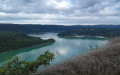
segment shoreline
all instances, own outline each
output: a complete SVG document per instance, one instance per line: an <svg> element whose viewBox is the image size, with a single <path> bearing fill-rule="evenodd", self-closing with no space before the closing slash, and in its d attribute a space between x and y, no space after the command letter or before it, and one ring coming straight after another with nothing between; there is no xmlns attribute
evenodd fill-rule
<svg viewBox="0 0 120 75"><path fill-rule="evenodd" d="M102 36L86 36L82 35L84 36L59 36L57 37L69 38L79 38L90 37L94 37L99 38L108 39L106 37Z"/></svg>
<svg viewBox="0 0 120 75"><path fill-rule="evenodd" d="M38 46L46 45L53 44L55 42L51 42L49 43L39 44L31 46L21 48L12 50L7 51L3 52L0 53L0 54L5 53L12 51L20 50L21 49L33 47Z"/></svg>

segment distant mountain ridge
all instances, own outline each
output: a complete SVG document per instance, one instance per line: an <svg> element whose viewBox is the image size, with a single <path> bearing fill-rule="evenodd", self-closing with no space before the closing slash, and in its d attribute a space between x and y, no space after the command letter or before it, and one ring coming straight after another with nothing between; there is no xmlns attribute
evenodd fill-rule
<svg viewBox="0 0 120 75"><path fill-rule="evenodd" d="M91 25L74 25L70 26L58 25L48 25L34 24L12 24L0 23L0 31L8 31L19 32L28 33L32 33L47 32L59 32L72 30L84 28L92 28L101 27L99 28L104 27L116 27L114 28L119 27L120 27L120 25L93 25L95 26Z"/></svg>
<svg viewBox="0 0 120 75"><path fill-rule="evenodd" d="M69 26L55 25L38 25L34 24L36 25L30 24L0 24L0 31L7 31L20 32L29 33L33 33L46 32L59 32L73 29L76 29L78 27Z"/></svg>

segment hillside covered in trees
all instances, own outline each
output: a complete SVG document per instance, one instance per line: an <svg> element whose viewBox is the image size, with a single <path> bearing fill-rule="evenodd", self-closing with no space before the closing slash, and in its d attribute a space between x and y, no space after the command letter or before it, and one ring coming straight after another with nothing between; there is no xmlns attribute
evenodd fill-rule
<svg viewBox="0 0 120 75"><path fill-rule="evenodd" d="M74 30L67 31L61 32L57 35L63 37L68 37L81 36L89 37L90 36L100 36L108 38L115 37L116 37L120 36L120 27L93 27L89 28L82 28Z"/></svg>
<svg viewBox="0 0 120 75"><path fill-rule="evenodd" d="M74 26L70 26L56 25L47 25L33 24L0 24L0 31L10 31L17 32L28 33L26 34L30 33L34 33L47 32L58 32L70 30L74 29L78 29L79 28Z"/></svg>
<svg viewBox="0 0 120 75"><path fill-rule="evenodd" d="M0 32L0 52L3 52L17 49L27 47L36 45L40 44L44 44L54 42L56 41L53 39L44 40L40 38L36 37L32 37L27 35L23 33L13 32Z"/></svg>
<svg viewBox="0 0 120 75"><path fill-rule="evenodd" d="M120 25L93 25L95 26L91 25L74 25L70 26L58 25L48 25L34 24L0 24L0 31L10 31L17 32L28 33L26 34L30 33L34 33L47 32L58 32L67 31L79 29L83 29L96 28L120 28Z"/></svg>

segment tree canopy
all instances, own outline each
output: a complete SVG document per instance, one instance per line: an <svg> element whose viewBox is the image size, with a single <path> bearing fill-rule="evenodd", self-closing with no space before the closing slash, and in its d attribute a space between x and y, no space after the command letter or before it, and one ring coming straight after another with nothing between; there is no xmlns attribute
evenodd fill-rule
<svg viewBox="0 0 120 75"><path fill-rule="evenodd" d="M17 49L27 47L36 45L40 44L44 44L54 42L56 41L53 39L44 40L38 37L32 37L27 35L23 33L13 32L0 32L0 52L3 52Z"/></svg>
<svg viewBox="0 0 120 75"><path fill-rule="evenodd" d="M35 61L28 62L24 60L19 60L19 57L15 57L2 65L0 68L0 74L12 74L10 75L17 74L27 74L35 72L38 68L40 66L45 65L49 65L49 64L54 58L54 53L51 53L48 49L46 52L38 57L37 58Z"/></svg>

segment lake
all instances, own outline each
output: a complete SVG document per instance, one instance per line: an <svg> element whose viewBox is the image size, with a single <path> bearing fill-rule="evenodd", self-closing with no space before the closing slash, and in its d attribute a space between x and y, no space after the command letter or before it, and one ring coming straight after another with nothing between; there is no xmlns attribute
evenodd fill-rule
<svg viewBox="0 0 120 75"><path fill-rule="evenodd" d="M87 53L89 50L90 52L89 47L90 46L96 47L94 46L98 45L96 46L100 47L106 44L108 41L107 39L92 37L79 38L81 37L74 38L73 37L71 38L59 38L57 35L57 33L46 33L42 34L29 34L30 36L37 37L41 37L43 39L47 39L52 38L56 40L55 43L46 45L39 45L32 47L24 48L12 51L6 52L0 54L0 63L2 63L6 61L7 61L7 57L12 56L12 57L16 56L20 57L20 60L24 60L29 61L35 60L39 55L44 53L45 51L49 49L50 51L55 53L57 52L59 53L55 55L55 59L49 64L52 65L57 64L71 58L80 54Z"/></svg>

